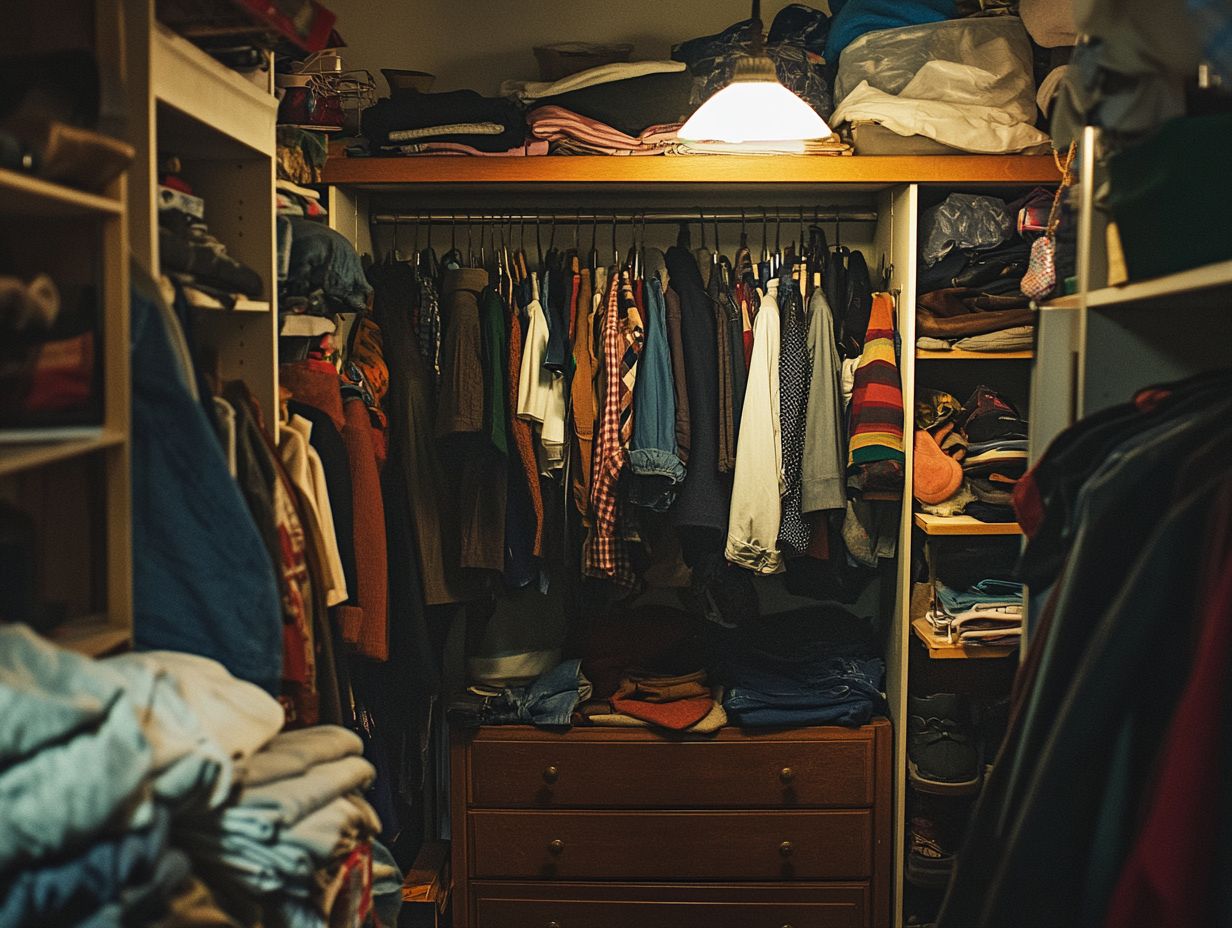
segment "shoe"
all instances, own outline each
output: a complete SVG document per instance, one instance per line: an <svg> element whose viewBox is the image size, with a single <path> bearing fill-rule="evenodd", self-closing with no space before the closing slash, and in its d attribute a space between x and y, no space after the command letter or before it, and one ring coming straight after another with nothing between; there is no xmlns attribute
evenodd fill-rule
<svg viewBox="0 0 1232 928"><path fill-rule="evenodd" d="M924 792L960 794L978 791L981 781L981 758L966 700L961 696L953 694L938 694L924 697L909 697L908 714L908 764L910 776L917 788Z"/></svg>
<svg viewBox="0 0 1232 928"><path fill-rule="evenodd" d="M925 888L947 887L956 861L954 853L942 839L941 830L932 818L917 814L911 818L909 833L909 851L906 870L906 879L913 885Z"/></svg>

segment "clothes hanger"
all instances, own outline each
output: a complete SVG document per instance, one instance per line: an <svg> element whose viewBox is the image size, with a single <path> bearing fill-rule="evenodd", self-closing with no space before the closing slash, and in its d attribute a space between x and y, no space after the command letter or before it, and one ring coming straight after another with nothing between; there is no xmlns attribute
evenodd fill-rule
<svg viewBox="0 0 1232 928"><path fill-rule="evenodd" d="M592 213L592 237L590 251L588 257L588 265L593 275L599 265L599 255L597 247L597 213Z"/></svg>

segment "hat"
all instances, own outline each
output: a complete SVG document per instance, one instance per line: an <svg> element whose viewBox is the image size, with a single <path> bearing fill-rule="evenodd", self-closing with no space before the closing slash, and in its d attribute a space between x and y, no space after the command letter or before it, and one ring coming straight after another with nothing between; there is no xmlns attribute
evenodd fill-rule
<svg viewBox="0 0 1232 928"><path fill-rule="evenodd" d="M913 496L922 503L934 504L942 502L954 494L962 483L963 473L961 465L953 458L944 453L929 432L916 429L914 443L914 461Z"/></svg>
<svg viewBox="0 0 1232 928"><path fill-rule="evenodd" d="M683 730L691 727L707 716L713 709L714 701L711 695L694 697L668 702L653 702L614 695L611 699L612 708L619 713L643 720L662 727L674 730Z"/></svg>

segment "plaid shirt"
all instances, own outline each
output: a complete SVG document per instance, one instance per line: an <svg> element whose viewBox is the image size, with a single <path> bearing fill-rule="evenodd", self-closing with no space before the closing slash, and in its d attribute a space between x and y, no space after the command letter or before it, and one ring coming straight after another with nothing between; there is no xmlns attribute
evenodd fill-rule
<svg viewBox="0 0 1232 928"><path fill-rule="evenodd" d="M633 586L633 574L626 544L619 530L617 484L626 459L626 448L632 433L632 401L637 365L644 338L640 317L633 301L629 276L625 274L610 286L604 323L602 344L604 356L604 398L595 447L591 502L594 519L585 554L587 575L608 577L625 586Z"/></svg>

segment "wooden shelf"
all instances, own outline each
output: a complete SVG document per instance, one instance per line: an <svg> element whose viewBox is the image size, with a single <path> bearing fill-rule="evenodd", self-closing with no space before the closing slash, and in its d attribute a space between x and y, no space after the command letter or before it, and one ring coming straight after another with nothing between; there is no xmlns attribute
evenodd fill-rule
<svg viewBox="0 0 1232 928"><path fill-rule="evenodd" d="M123 444L125 439L123 433L103 431L100 435L89 438L71 438L58 441L51 441L5 444L0 435L0 476L5 476L48 464L71 459L94 453Z"/></svg>
<svg viewBox="0 0 1232 928"><path fill-rule="evenodd" d="M1039 309L1044 310L1063 310L1076 309L1081 306L1081 296L1077 293L1063 295L1053 299L1043 304L1039 304Z"/></svg>
<svg viewBox="0 0 1232 928"><path fill-rule="evenodd" d="M983 522L968 516L941 517L925 513L914 513L914 524L929 536L1008 536L1021 534L1021 527L1016 523L995 523Z"/></svg>
<svg viewBox="0 0 1232 928"><path fill-rule="evenodd" d="M131 634L130 630L108 622L100 616L90 616L73 620L53 630L49 636L56 643L68 649L87 656L98 657L127 647L131 642Z"/></svg>
<svg viewBox="0 0 1232 928"><path fill-rule="evenodd" d="M215 297L186 285L185 293L188 304L196 309L213 310L222 312L269 313L271 306L270 301L256 300L240 297L236 299L233 307L228 307ZM162 283L164 295L168 302L172 302L174 298L174 289L168 280Z"/></svg>
<svg viewBox="0 0 1232 928"><path fill-rule="evenodd" d="M917 617L911 621L911 627L916 636L924 643L928 650L929 657L935 659L995 659L1004 658L1014 654L1018 650L1017 645L968 646L949 642L935 630L925 617Z"/></svg>
<svg viewBox="0 0 1232 928"><path fill-rule="evenodd" d="M324 168L323 183L339 185L414 185L499 183L540 184L700 184L711 183L782 184L842 184L874 189L905 183L976 184L980 185L1054 183L1060 179L1051 156L988 155L946 156L795 156L671 155L644 157L588 156L557 156L502 158L426 156L351 158L332 153Z"/></svg>
<svg viewBox="0 0 1232 928"><path fill-rule="evenodd" d="M1030 359L1034 358L1034 352L1030 350L996 352L992 351L968 351L956 349L946 350L916 349L916 360L945 360L949 361L972 360L989 360L993 361Z"/></svg>
<svg viewBox="0 0 1232 928"><path fill-rule="evenodd" d="M150 84L154 99L184 116L182 120L160 115L159 145L176 146L184 157L241 157L246 150L267 156L274 154L277 99L241 75L216 61L192 43L157 23L152 30L150 45Z"/></svg>
<svg viewBox="0 0 1232 928"><path fill-rule="evenodd" d="M1087 306L1091 308L1112 308L1153 303L1161 303L1189 305L1198 302L1207 305L1232 305L1232 260L1230 260L1146 280L1091 291L1087 295Z"/></svg>
<svg viewBox="0 0 1232 928"><path fill-rule="evenodd" d="M49 217L70 217L94 214L120 215L125 207L119 200L97 194L86 192L21 173L0 168L0 215L7 216Z"/></svg>

